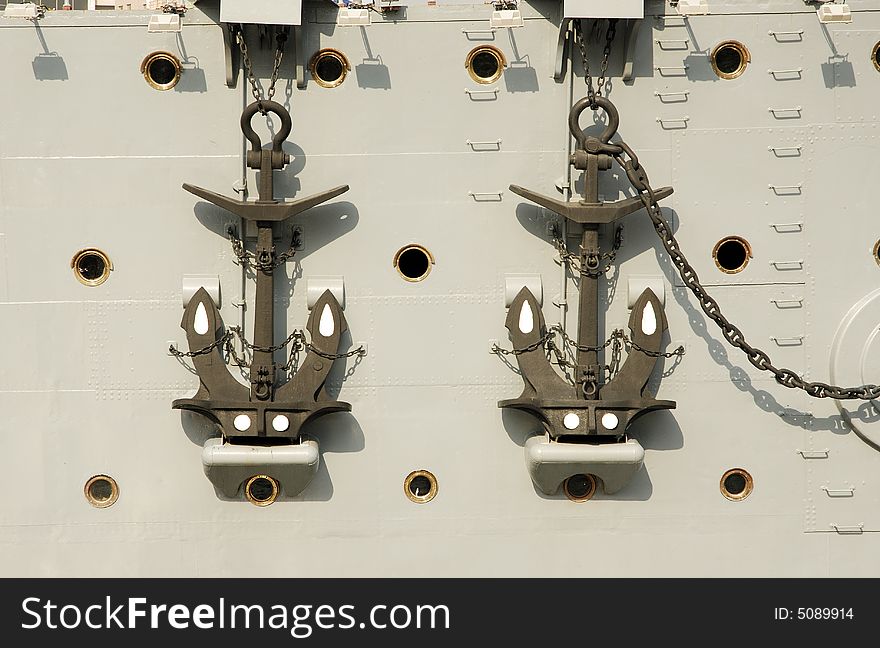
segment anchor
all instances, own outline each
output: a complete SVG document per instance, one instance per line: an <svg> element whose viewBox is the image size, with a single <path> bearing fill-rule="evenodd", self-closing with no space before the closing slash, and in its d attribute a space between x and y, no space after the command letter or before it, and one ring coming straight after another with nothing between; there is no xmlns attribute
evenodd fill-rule
<svg viewBox="0 0 880 648"><path fill-rule="evenodd" d="M273 185L273 171L283 169L291 160L281 147L291 131L291 116L283 106L273 101L257 101L246 107L241 117L241 130L251 146L246 156L247 167L260 170L258 201L241 201L184 183L183 189L244 219L255 223L257 228L255 317L252 361L250 365L250 389L235 379L224 361L220 343L224 326L219 310L204 288L199 289L186 307L181 324L185 331L194 366L200 380L199 389L193 397L173 401L172 408L198 412L220 426L225 440L231 443L245 443L257 446L299 442L302 427L312 420L332 412L351 411L351 404L331 399L324 386L347 325L341 306L330 290L325 291L316 302L307 324L311 339L306 356L299 369L280 387L276 385L276 365L272 353L284 345L275 345L273 321L276 254L272 226L348 191L349 187L345 185L290 202L275 200ZM260 139L250 124L256 112L272 112L280 118L280 128L273 138L271 149L263 149ZM233 493L241 485L239 481L234 484ZM309 460L317 461L316 453Z"/></svg>
<svg viewBox="0 0 880 648"><path fill-rule="evenodd" d="M662 303L650 288L645 289L635 303L629 320L631 353L613 379L602 384L603 371L598 361L598 293L600 250L599 225L611 224L644 207L639 197L610 202L598 201L599 172L611 169L612 157L607 153L617 149L610 141L617 131L620 119L616 107L605 97L595 97L593 105L588 97L575 103L569 115L569 129L577 144L569 164L584 172L583 194L578 202L564 202L512 184L509 190L584 227L580 247L581 274L580 279L577 345L574 387L563 379L553 368L542 344L548 332L540 306L532 292L524 286L510 305L506 323L524 383L524 391L518 398L499 401L498 406L526 411L540 419L546 436L529 440L526 447L528 465L534 482L549 495L557 491L562 480L574 474L594 473L603 478L606 493L621 489L642 463L644 451L635 440L626 438L626 429L635 419L650 411L675 408L675 401L657 400L646 386L657 361L667 323ZM588 136L580 127L579 118L588 107L604 109L608 123L599 137ZM671 186L655 191L658 200L673 194Z"/></svg>

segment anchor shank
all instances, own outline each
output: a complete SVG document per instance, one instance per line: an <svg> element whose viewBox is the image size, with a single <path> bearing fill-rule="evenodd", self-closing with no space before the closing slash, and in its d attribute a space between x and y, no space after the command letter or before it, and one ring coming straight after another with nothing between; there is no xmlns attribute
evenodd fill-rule
<svg viewBox="0 0 880 648"><path fill-rule="evenodd" d="M256 271L256 286L254 336L254 345L258 347L271 347L274 343L274 274L272 268L263 269L258 267ZM257 397L257 385L260 381L269 386L269 392L274 384L276 367L271 352L254 350L251 372L252 388L254 392L253 396ZM258 221L257 259L274 260L273 247L273 231L271 222ZM261 391L261 400L265 400L267 392Z"/></svg>
<svg viewBox="0 0 880 648"><path fill-rule="evenodd" d="M274 202L273 173L271 151L264 150L261 154L260 163L260 172L259 185L258 189L260 202Z"/></svg>
<svg viewBox="0 0 880 648"><path fill-rule="evenodd" d="M599 332L598 327L598 276L584 274L580 276L578 334L578 347L594 347L598 345ZM598 226L594 224L585 224L581 244L581 265L586 268L590 258L599 259L599 245ZM583 383L585 374L592 369L596 380L598 381L596 370L598 366L598 352L595 350L577 349L577 359L579 383Z"/></svg>

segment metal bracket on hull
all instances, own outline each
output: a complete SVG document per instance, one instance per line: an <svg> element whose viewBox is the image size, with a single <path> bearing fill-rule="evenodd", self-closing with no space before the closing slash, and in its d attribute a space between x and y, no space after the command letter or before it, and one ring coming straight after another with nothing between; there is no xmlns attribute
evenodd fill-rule
<svg viewBox="0 0 880 648"><path fill-rule="evenodd" d="M578 145L569 163L585 173L583 194L579 202L564 202L511 184L511 191L561 215L581 226L579 315L574 386L565 381L553 368L544 348L547 328L538 300L528 288L523 288L510 306L506 323L525 386L519 398L500 401L498 407L525 410L540 420L548 437L546 442L576 446L565 452L527 452L530 472L538 488L556 490L564 475L560 477L560 470L572 474L595 471L597 465L631 466L621 471L616 469L613 487L606 482L606 492L621 488L619 475L632 475L641 464L644 452L620 452L617 446L627 441L626 429L633 420L650 411L675 408L674 401L658 400L645 388L658 359L667 322L661 301L651 288L645 288L634 304L629 321L631 353L613 379L602 384L603 368L598 362L599 340L598 288L600 252L599 225L612 223L644 207L639 198L603 203L598 198L599 171L611 168L611 137L616 133L619 121L616 107L605 98L597 97L593 109L602 108L608 116L608 124L599 138L588 136L580 129L579 118L590 105L589 99L582 99L571 109L568 126ZM668 187L655 191L658 200L670 195L674 190ZM541 467L541 458L553 455L554 468Z"/></svg>
<svg viewBox="0 0 880 648"><path fill-rule="evenodd" d="M348 328L340 303L329 288L316 300L306 327L310 335L307 355L296 372L281 386L276 385L276 365L273 354L285 344L276 344L274 338L274 270L277 265L272 226L348 191L346 184L306 198L284 203L273 196L273 170L284 168L291 158L281 148L291 130L291 117L284 107L272 100L249 104L242 115L241 128L251 147L247 154L247 167L260 170L258 201L240 201L188 184L182 185L185 190L256 224L258 234L255 258L256 287L253 355L250 367L250 388L235 380L224 361L222 343L225 337L220 312L208 292L203 287L193 295L185 309L181 325L186 332L190 355L200 380L199 391L191 398L174 400L172 408L189 410L202 414L221 427L225 439L239 444L279 447L279 443L299 444L301 428L308 422L331 412L350 411L350 404L331 399L326 390L325 382L338 352L341 336ZM251 119L261 111L274 113L281 119L281 125L273 139L271 148L265 150L251 125ZM313 474L314 464L296 460ZM286 453L275 451L274 456L283 458Z"/></svg>

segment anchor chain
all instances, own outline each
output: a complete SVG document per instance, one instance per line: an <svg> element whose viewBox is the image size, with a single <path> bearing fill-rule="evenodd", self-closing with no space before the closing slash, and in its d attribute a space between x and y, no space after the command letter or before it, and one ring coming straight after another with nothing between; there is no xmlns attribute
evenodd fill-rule
<svg viewBox="0 0 880 648"><path fill-rule="evenodd" d="M688 262L662 213L644 168L633 150L625 143L620 141L605 146L603 152L610 154L623 169L646 209L656 231L670 259L675 266L683 282L696 297L702 310L721 330L725 339L732 345L745 353L750 363L759 370L772 373L778 383L786 387L801 389L812 397L842 400L872 400L880 397L880 386L869 384L853 387L843 387L822 382L806 380L791 369L776 367L766 352L750 344L741 330L726 318L716 300L707 293L692 265Z"/></svg>
<svg viewBox="0 0 880 648"><path fill-rule="evenodd" d="M587 95L590 100L590 104L594 105L596 96L601 97L606 81L606 74L612 46L616 33L617 19L610 19L607 31L600 68L600 74L596 82L596 88L593 87L593 81L589 67L589 58L582 25L582 19L576 19L574 23L574 32L576 42L581 54L587 88Z"/></svg>
<svg viewBox="0 0 880 648"><path fill-rule="evenodd" d="M267 111L263 109L262 86L255 77L243 31L240 26L235 31L235 37L242 55L246 75L251 86L252 94L259 107L260 113L267 116ZM287 31L279 31L276 35L276 48L274 56L273 69L266 95L265 100L271 101L274 96L280 68L283 56L283 50L287 37Z"/></svg>

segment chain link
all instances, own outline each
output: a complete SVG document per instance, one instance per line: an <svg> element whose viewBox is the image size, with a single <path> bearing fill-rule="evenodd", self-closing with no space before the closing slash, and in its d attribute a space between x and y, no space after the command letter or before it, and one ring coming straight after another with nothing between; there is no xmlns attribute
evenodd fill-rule
<svg viewBox="0 0 880 648"><path fill-rule="evenodd" d="M553 241L559 255L560 261L566 264L575 272L582 276L594 277L598 277L609 272L613 266L617 253L621 246L623 229L621 225L615 228L612 249L593 258L595 265L587 264L582 263L579 255L568 252L565 241L560 236L554 236ZM605 265L600 268L599 265L602 260L606 261Z"/></svg>
<svg viewBox="0 0 880 648"><path fill-rule="evenodd" d="M602 58L600 66L600 73L594 88L589 66L589 56L587 50L587 46L583 32L582 19L576 19L574 23L575 40L580 52L585 75L585 81L587 88L587 95L590 100L590 104L594 105L596 96L601 97L606 81L606 75L613 42L616 35L617 19L610 19L606 35Z"/></svg>
<svg viewBox="0 0 880 648"><path fill-rule="evenodd" d="M732 345L745 353L750 363L758 369L772 373L779 383L787 387L801 389L811 396L819 398L872 400L880 396L880 386L869 384L853 387L842 387L821 382L809 382L792 370L775 366L766 352L749 344L741 330L730 322L723 314L716 300L710 296L699 280L696 270L688 262L663 215L644 168L631 148L623 142L616 142L622 151L610 153L627 174L629 180L637 192L666 251L684 283L696 297L703 312L720 328L725 339Z"/></svg>
<svg viewBox="0 0 880 648"><path fill-rule="evenodd" d="M553 354L560 367L575 368L575 364L566 359L564 352L556 344L555 339L557 335L562 339L564 345L576 351L597 352L612 346L611 361L603 367L609 381L619 371L621 360L621 352L624 347L629 354L633 350L655 358L665 358L682 357L685 353L684 347L680 346L669 352L652 351L644 348L627 336L623 329L615 329L610 336L604 343L594 346L580 345L558 324L549 328L539 340L522 348L504 349L494 343L491 352L501 356L517 356L544 347L548 354Z"/></svg>
<svg viewBox="0 0 880 648"><path fill-rule="evenodd" d="M227 235L229 239L235 256L239 264L244 267L251 267L266 273L270 273L275 269L283 265L294 257L301 244L301 231L297 228L291 229L291 242L288 250L280 254L272 255L267 259L262 259L257 255L245 249L243 243L238 237L235 228L231 226L227 230Z"/></svg>
<svg viewBox="0 0 880 648"><path fill-rule="evenodd" d="M333 360L358 356L358 361L366 355L366 349L361 345L347 352L333 354L322 351L309 342L305 332L300 329L295 330L281 343L270 346L262 346L253 344L246 339L240 327L232 325L220 338L202 348L184 352L171 345L168 350L170 354L178 358L190 358L212 352L215 348L222 348L232 360L232 364L242 368L247 368L250 364L236 352L233 342L237 339L243 348L253 352L273 353L291 345L287 362L279 368L288 372L297 362L299 352L304 351L311 352L326 359Z"/></svg>
<svg viewBox="0 0 880 648"><path fill-rule="evenodd" d="M260 111L263 115L267 115L267 111L262 109L262 87L256 78L253 71L253 67L249 57L249 53L242 28L238 27L235 32L235 37L242 55L245 70L251 89L254 99L260 106ZM278 77L283 55L283 50L288 34L284 31L279 31L276 35L276 47L272 72L269 86L266 92L266 100L271 101L274 96Z"/></svg>
<svg viewBox="0 0 880 648"><path fill-rule="evenodd" d="M188 9L185 4L173 2L164 4L159 7L163 12L163 13L176 14L183 16L185 15Z"/></svg>

